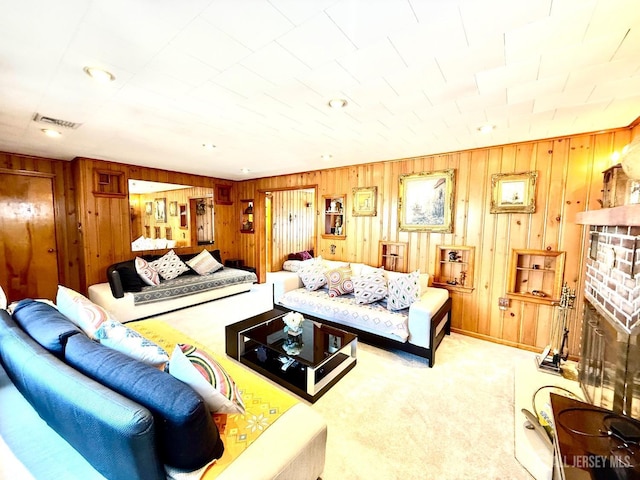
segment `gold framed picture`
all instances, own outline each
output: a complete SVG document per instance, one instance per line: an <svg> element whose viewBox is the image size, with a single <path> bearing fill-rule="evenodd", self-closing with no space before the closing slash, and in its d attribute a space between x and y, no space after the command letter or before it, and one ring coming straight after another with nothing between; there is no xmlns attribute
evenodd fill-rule
<svg viewBox="0 0 640 480"><path fill-rule="evenodd" d="M537 178L537 171L499 174L492 174L491 181L492 193L490 209L490 213L535 213L535 198Z"/></svg>
<svg viewBox="0 0 640 480"><path fill-rule="evenodd" d="M453 220L455 177L455 169L404 175L399 176L399 229L403 231L418 231L448 233L453 233Z"/></svg>
<svg viewBox="0 0 640 480"><path fill-rule="evenodd" d="M356 187L352 189L353 196L352 211L352 216L377 216L377 186L373 187Z"/></svg>

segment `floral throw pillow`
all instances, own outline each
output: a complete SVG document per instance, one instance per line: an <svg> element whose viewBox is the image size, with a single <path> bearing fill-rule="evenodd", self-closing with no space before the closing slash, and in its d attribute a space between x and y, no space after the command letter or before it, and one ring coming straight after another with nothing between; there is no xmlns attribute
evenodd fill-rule
<svg viewBox="0 0 640 480"><path fill-rule="evenodd" d="M387 294L387 283L382 270L358 277L353 277L352 279L354 290L354 296L357 304L366 304L375 302L383 299Z"/></svg>
<svg viewBox="0 0 640 480"><path fill-rule="evenodd" d="M181 274L187 272L189 268L172 249L159 259L152 262L150 264L159 274L164 280L170 280L177 277Z"/></svg>
<svg viewBox="0 0 640 480"><path fill-rule="evenodd" d="M354 289L353 283L351 277L352 273L350 267L340 267L335 269L327 270L325 274L327 279L330 297L336 297L348 293L352 293Z"/></svg>
<svg viewBox="0 0 640 480"><path fill-rule="evenodd" d="M178 344L173 351L169 365L169 373L190 386L201 395L212 413L245 414L245 407L240 393L234 381L223 368L220 364L204 351L188 344Z"/></svg>
<svg viewBox="0 0 640 480"><path fill-rule="evenodd" d="M400 274L396 276L390 276L388 282L388 295L387 308L390 310L400 310L408 307L420 298L420 275L418 270L409 274Z"/></svg>

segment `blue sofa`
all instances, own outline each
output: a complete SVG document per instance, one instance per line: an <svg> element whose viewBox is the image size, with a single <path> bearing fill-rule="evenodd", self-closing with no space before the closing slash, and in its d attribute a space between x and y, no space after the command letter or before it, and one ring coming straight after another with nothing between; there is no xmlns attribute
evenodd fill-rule
<svg viewBox="0 0 640 480"><path fill-rule="evenodd" d="M12 382L41 418L105 477L111 479L138 479L153 480L166 478L164 464L181 469L195 469L222 455L224 448L216 427L201 397L185 384L154 368L92 341L55 308L41 302L26 299L17 305L12 316L5 310L0 310L0 363Z"/></svg>

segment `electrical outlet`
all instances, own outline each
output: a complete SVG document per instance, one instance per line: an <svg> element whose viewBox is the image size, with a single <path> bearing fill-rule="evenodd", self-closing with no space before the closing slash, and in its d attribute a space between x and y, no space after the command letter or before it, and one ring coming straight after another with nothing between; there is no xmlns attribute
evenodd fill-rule
<svg viewBox="0 0 640 480"><path fill-rule="evenodd" d="M509 304L510 304L509 298L505 297L499 297L499 307L501 310L505 310L509 308Z"/></svg>

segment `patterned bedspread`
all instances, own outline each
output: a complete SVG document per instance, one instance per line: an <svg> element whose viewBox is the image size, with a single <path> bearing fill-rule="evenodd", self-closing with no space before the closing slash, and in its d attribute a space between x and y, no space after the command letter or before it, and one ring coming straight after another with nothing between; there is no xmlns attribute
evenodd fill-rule
<svg viewBox="0 0 640 480"><path fill-rule="evenodd" d="M253 283L257 281L255 273L242 270L225 267L224 269L207 275L183 275L171 280L161 282L159 286L147 286L143 287L142 291L134 293L134 304L139 305L181 297L204 291L211 290L237 284L248 283Z"/></svg>
<svg viewBox="0 0 640 480"><path fill-rule="evenodd" d="M328 290L324 289L309 291L304 288L300 288L288 292L281 297L278 303L290 309L316 316L374 333L406 342L409 336L408 327L408 319L409 309L394 311L387 310L386 299L375 303L362 305L357 304L353 294L347 294L336 297L329 297Z"/></svg>

